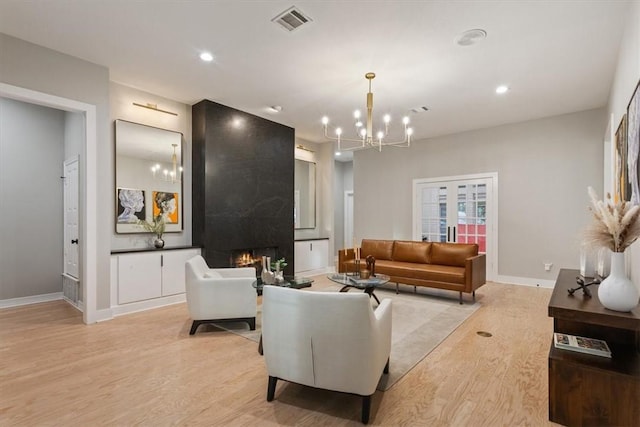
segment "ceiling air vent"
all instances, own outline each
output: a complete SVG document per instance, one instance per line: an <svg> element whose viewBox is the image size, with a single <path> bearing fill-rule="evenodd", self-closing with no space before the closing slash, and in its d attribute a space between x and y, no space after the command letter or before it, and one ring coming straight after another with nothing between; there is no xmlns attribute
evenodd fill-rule
<svg viewBox="0 0 640 427"><path fill-rule="evenodd" d="M294 6L291 7L271 20L280 25L285 29L290 32L295 30L300 27L304 24L313 21Z"/></svg>
<svg viewBox="0 0 640 427"><path fill-rule="evenodd" d="M417 114L418 113L423 113L429 111L429 108L425 106L419 106L421 107L417 107L411 108L411 110L412 112Z"/></svg>

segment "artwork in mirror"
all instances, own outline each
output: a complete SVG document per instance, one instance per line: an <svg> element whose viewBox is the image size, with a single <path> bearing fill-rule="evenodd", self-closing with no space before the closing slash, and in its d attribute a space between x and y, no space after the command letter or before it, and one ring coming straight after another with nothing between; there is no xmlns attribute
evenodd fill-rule
<svg viewBox="0 0 640 427"><path fill-rule="evenodd" d="M115 120L115 177L116 199L116 233L145 233L144 229L136 224L138 220L152 221L154 217L162 216L166 224L165 232L178 232L183 229L182 214L183 189L182 182L182 133L153 127L121 120Z"/></svg>
<svg viewBox="0 0 640 427"><path fill-rule="evenodd" d="M294 197L294 221L295 229L312 229L316 227L316 178L315 163L301 160L295 159Z"/></svg>

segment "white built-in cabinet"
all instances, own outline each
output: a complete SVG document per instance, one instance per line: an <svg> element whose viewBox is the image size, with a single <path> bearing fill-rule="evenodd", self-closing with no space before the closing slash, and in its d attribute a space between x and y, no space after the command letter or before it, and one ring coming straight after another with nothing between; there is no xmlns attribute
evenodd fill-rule
<svg viewBox="0 0 640 427"><path fill-rule="evenodd" d="M298 240L294 242L295 265L294 269L296 273L317 270L322 270L328 268L329 250L329 239L314 239L312 240Z"/></svg>
<svg viewBox="0 0 640 427"><path fill-rule="evenodd" d="M124 253L112 255L112 263L116 276L117 304L125 304L185 293L185 264L187 260L201 253L199 248L166 250L146 252Z"/></svg>

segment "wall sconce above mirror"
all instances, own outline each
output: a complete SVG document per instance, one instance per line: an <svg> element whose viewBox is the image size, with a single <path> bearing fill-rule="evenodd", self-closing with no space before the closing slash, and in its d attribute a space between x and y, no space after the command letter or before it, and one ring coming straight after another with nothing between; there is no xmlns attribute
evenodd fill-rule
<svg viewBox="0 0 640 427"><path fill-rule="evenodd" d="M312 229L316 227L316 163L295 159L294 196L294 229Z"/></svg>
<svg viewBox="0 0 640 427"><path fill-rule="evenodd" d="M165 222L165 232L178 232L183 230L183 197L182 177L183 173L182 152L182 133L153 127L121 120L115 120L115 186L116 208L116 233L144 233L144 229L136 223L140 220L150 221L161 216Z"/></svg>

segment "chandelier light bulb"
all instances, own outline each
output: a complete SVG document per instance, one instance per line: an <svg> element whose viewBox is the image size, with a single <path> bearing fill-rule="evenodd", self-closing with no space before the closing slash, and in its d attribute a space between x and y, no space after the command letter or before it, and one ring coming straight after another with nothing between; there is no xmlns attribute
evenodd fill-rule
<svg viewBox="0 0 640 427"><path fill-rule="evenodd" d="M340 128L336 128L335 133L336 131L336 135L340 136L342 133L342 129Z"/></svg>
<svg viewBox="0 0 640 427"><path fill-rule="evenodd" d="M327 116L323 116L325 117L322 117L322 124L326 126L329 122L329 118Z"/></svg>
<svg viewBox="0 0 640 427"><path fill-rule="evenodd" d="M378 131L377 136L380 141L383 138L384 134L382 131Z"/></svg>
<svg viewBox="0 0 640 427"><path fill-rule="evenodd" d="M355 119L359 119L361 117L361 113L360 110L355 110L354 113L354 117Z"/></svg>
<svg viewBox="0 0 640 427"><path fill-rule="evenodd" d="M361 121L357 121L355 124L356 128L357 126L358 128L363 126L363 123Z"/></svg>
<svg viewBox="0 0 640 427"><path fill-rule="evenodd" d="M404 125L410 124L409 123L409 118L408 116L404 116L402 121Z"/></svg>
<svg viewBox="0 0 640 427"><path fill-rule="evenodd" d="M413 136L413 130L412 128L408 128L407 131L407 135L411 136L412 134Z"/></svg>
<svg viewBox="0 0 640 427"><path fill-rule="evenodd" d="M360 131L360 135L364 138L366 136L367 132L365 128L362 128Z"/></svg>
<svg viewBox="0 0 640 427"><path fill-rule="evenodd" d="M389 114L386 114L383 118L384 123L386 124L390 123L391 118Z"/></svg>

